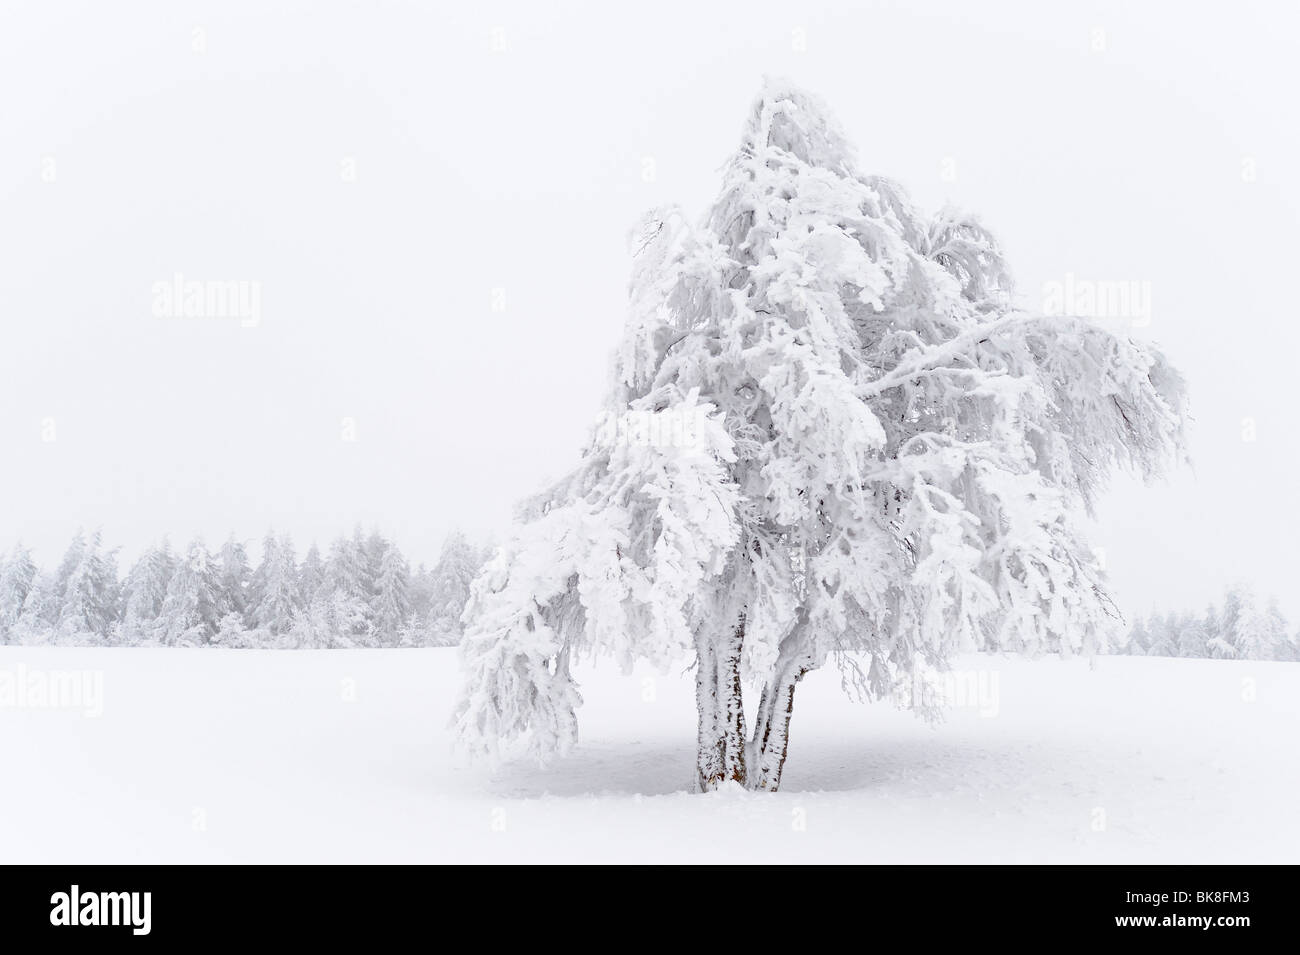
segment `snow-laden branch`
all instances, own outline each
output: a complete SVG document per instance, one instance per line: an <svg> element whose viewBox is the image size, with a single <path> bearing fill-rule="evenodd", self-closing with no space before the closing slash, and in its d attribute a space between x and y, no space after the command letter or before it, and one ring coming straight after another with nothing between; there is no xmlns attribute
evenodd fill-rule
<svg viewBox="0 0 1300 955"><path fill-rule="evenodd" d="M1012 327L1039 320L1034 315L1018 312L1011 312L996 319L969 329L941 344L916 348L907 353L897 366L875 379L857 387L854 391L861 400L868 401L899 385L925 375L978 374L978 369L944 367L959 357L966 357L973 347L986 341L991 337Z"/></svg>

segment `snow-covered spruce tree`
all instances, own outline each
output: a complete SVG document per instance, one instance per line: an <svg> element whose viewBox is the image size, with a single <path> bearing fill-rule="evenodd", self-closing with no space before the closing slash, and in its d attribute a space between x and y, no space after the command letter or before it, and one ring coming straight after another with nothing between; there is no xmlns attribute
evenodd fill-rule
<svg viewBox="0 0 1300 955"><path fill-rule="evenodd" d="M896 184L859 172L852 148L817 99L787 85L770 82L752 109L718 199L698 229L671 208L646 217L635 235L631 312L602 423L576 471L524 507L517 530L473 585L462 652L465 683L456 714L460 740L473 752L496 753L516 739L540 756L565 751L576 739L578 691L570 666L578 654L608 653L624 665L694 655L698 711L697 784L706 791L728 781L774 791L785 765L796 684L834 656L861 697L885 698L918 667L943 666L952 652L979 648L1068 654L1095 651L1114 614L1073 514L1091 507L1110 470L1124 464L1150 476L1181 457L1184 399L1182 379L1156 351L1077 318L1038 318L1013 308L1008 271L995 241L973 218L949 211L923 219ZM747 731L741 685L751 680L760 691L752 733Z"/></svg>
<svg viewBox="0 0 1300 955"><path fill-rule="evenodd" d="M20 543L14 547L0 572L0 644L9 642L11 633L21 616L29 593L36 578L37 568L31 557L31 551Z"/></svg>
<svg viewBox="0 0 1300 955"><path fill-rule="evenodd" d="M359 545L370 591L373 595L375 583L378 578L383 557L390 545L386 538L376 528L372 527L371 532L362 539L359 525L354 531L354 539Z"/></svg>
<svg viewBox="0 0 1300 955"><path fill-rule="evenodd" d="M329 587L325 564L317 545L313 543L305 556L298 573L298 586L301 597L301 606L295 613L288 638L282 640L280 644L299 648L329 648L337 643L329 609L332 593Z"/></svg>
<svg viewBox="0 0 1300 955"><path fill-rule="evenodd" d="M311 602L325 580L325 565L317 545L314 541L309 548L299 569L299 589L305 606Z"/></svg>
<svg viewBox="0 0 1300 955"><path fill-rule="evenodd" d="M161 545L148 548L136 562L128 573L122 589L120 639L124 643L132 646L159 641L158 623L167 594L169 584L178 562L165 539Z"/></svg>
<svg viewBox="0 0 1300 955"><path fill-rule="evenodd" d="M287 634L293 629L295 613L303 607L299 589L295 549L289 534L278 539L270 532L264 539L262 556L256 575L256 602L251 608L253 627L275 637Z"/></svg>
<svg viewBox="0 0 1300 955"><path fill-rule="evenodd" d="M1217 631L1218 623L1218 609L1211 603L1202 616L1191 618L1178 637L1178 656L1188 658L1205 658L1210 656L1209 643Z"/></svg>
<svg viewBox="0 0 1300 955"><path fill-rule="evenodd" d="M384 541L374 584L374 595L372 603L374 624L381 646L398 646L410 619L409 570L406 560L393 542Z"/></svg>
<svg viewBox="0 0 1300 955"><path fill-rule="evenodd" d="M412 615L421 618L427 614L431 600L433 579L431 571L424 562L420 562L412 572L410 578L409 595L411 603Z"/></svg>
<svg viewBox="0 0 1300 955"><path fill-rule="evenodd" d="M262 601L267 591L268 576L274 565L274 560L269 559L279 546L274 531L271 527L264 536L262 542L260 559L255 569L251 571L247 592L245 619L246 630L252 631L257 628L256 609Z"/></svg>
<svg viewBox="0 0 1300 955"><path fill-rule="evenodd" d="M1188 658L1205 658L1209 656L1208 641L1205 618L1193 617L1188 620L1178 636L1178 643L1176 656Z"/></svg>
<svg viewBox="0 0 1300 955"><path fill-rule="evenodd" d="M211 642L212 646L228 649L246 649L255 646L252 635L246 630L243 614L231 611L222 616L218 622L217 632L212 636Z"/></svg>
<svg viewBox="0 0 1300 955"><path fill-rule="evenodd" d="M10 632L10 642L15 644L30 645L47 642L52 638L54 625L50 621L57 620L61 599L55 574L38 569L23 603L22 609Z"/></svg>
<svg viewBox="0 0 1300 955"><path fill-rule="evenodd" d="M1126 640L1120 647L1118 652L1125 655L1144 656L1151 641L1151 634L1146 621L1139 616L1135 621L1129 632ZM1157 619L1153 616L1153 621Z"/></svg>
<svg viewBox="0 0 1300 955"><path fill-rule="evenodd" d="M317 595L320 606L316 615L322 620L327 620L330 633L328 647L365 647L374 645L374 632L371 603L371 587L363 543L359 528L352 538L339 537L332 543L325 569L325 580Z"/></svg>
<svg viewBox="0 0 1300 955"><path fill-rule="evenodd" d="M60 643L106 643L117 618L118 590L116 550L105 551L102 546L101 532L95 531L88 541L83 541L77 549L78 557L64 581L58 625Z"/></svg>
<svg viewBox="0 0 1300 955"><path fill-rule="evenodd" d="M223 615L236 614L246 619L249 608L249 600L252 575L245 545L231 534L227 539L219 554Z"/></svg>
<svg viewBox="0 0 1300 955"><path fill-rule="evenodd" d="M40 613L39 621L28 614L27 626L31 634L42 642L59 640L65 598L69 582L85 557L87 543L84 530L79 528L75 534L59 564L40 594L41 600L32 607Z"/></svg>
<svg viewBox="0 0 1300 955"><path fill-rule="evenodd" d="M65 591L68 581L83 558L87 544L84 528L78 528L54 573L55 586L60 595Z"/></svg>
<svg viewBox="0 0 1300 955"><path fill-rule="evenodd" d="M409 623L402 633L400 645L404 647L421 647L430 643L430 609L432 601L434 582L432 571L422 562L411 574L408 592L411 606L411 615Z"/></svg>
<svg viewBox="0 0 1300 955"><path fill-rule="evenodd" d="M474 546L462 531L453 528L444 540L438 561L432 572L426 630L429 644L435 646L454 646L460 643L463 633L461 618L469 601L471 584L485 564L486 556L482 549Z"/></svg>
<svg viewBox="0 0 1300 955"><path fill-rule="evenodd" d="M1240 593L1240 610L1235 619L1235 625L1227 634L1227 638L1234 650L1233 658L1239 659L1275 661L1288 659L1290 642L1286 624L1274 600L1262 605L1250 588L1241 588Z"/></svg>
<svg viewBox="0 0 1300 955"><path fill-rule="evenodd" d="M325 624L321 632L328 634L328 642L320 645L331 648L373 648L379 645L379 639L371 621L369 605L354 593L341 589L329 592L323 599L324 617Z"/></svg>
<svg viewBox="0 0 1300 955"><path fill-rule="evenodd" d="M1146 655L1153 656L1173 657L1178 655L1178 647L1181 633L1191 620L1190 615L1186 617L1174 613L1170 613L1161 619L1159 629L1153 629L1151 636L1151 643Z"/></svg>
<svg viewBox="0 0 1300 955"><path fill-rule="evenodd" d="M1238 584L1229 587L1225 595L1223 606L1213 622L1212 634L1207 646L1210 657L1218 659L1236 659L1240 658L1237 642L1243 613L1247 613L1245 605L1253 601L1253 595L1243 586Z"/></svg>
<svg viewBox="0 0 1300 955"><path fill-rule="evenodd" d="M1219 650L1225 645L1223 641L1223 620L1227 607L1221 609L1212 603L1208 606L1204 619L1204 629L1205 645L1200 656L1207 657L1214 657L1220 655ZM1190 657L1196 655L1189 646L1184 654Z"/></svg>
<svg viewBox="0 0 1300 955"><path fill-rule="evenodd" d="M1272 647L1272 659L1285 662L1297 661L1300 649L1296 645L1289 630L1289 624L1282 612L1276 598L1270 596L1264 611L1266 632Z"/></svg>
<svg viewBox="0 0 1300 955"><path fill-rule="evenodd" d="M171 576L158 620L157 629L159 642L167 646L198 647L210 644L220 629L221 619L225 615L220 562L209 553L201 538L190 543Z"/></svg>

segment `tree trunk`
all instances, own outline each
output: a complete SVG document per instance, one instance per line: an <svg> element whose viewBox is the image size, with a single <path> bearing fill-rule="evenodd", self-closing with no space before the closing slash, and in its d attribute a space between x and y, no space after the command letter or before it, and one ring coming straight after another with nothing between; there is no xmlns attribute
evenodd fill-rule
<svg viewBox="0 0 1300 955"><path fill-rule="evenodd" d="M721 640L710 640L710 634L701 634L697 639L697 660L696 689L699 724L697 742L697 785L701 792L713 791L728 780L746 785L746 738L740 671L740 664L745 632L745 618L743 612L736 624Z"/></svg>
<svg viewBox="0 0 1300 955"><path fill-rule="evenodd" d="M754 739L751 745L751 788L762 791L777 791L788 752L790 723L796 686L806 671L803 667L792 667L781 670L781 676L764 689L756 719Z"/></svg>
<svg viewBox="0 0 1300 955"><path fill-rule="evenodd" d="M763 691L755 719L754 735L749 745L750 788L759 791L776 791L779 787L789 747L789 731L796 685L815 664L806 643L809 618L802 608L793 627L781 642L777 660Z"/></svg>

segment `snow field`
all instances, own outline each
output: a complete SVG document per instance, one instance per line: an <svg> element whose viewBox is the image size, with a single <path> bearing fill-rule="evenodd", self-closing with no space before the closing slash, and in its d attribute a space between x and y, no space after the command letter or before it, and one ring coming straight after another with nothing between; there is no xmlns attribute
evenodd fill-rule
<svg viewBox="0 0 1300 955"><path fill-rule="evenodd" d="M859 705L842 695L834 669L813 672L798 689L784 789L776 795L731 791L691 795L695 718L691 674L642 671L624 677L608 665L581 667L581 740L573 755L546 768L519 762L493 770L465 766L452 757L448 717L459 679L454 649L319 651L43 648L0 646L0 751L9 781L0 794L0 861L8 863L281 862L1294 862L1300 855L1300 828L1293 806L1299 776L1300 666L1278 663L1110 657L1093 662L967 656L955 661L956 675L983 689L934 727L887 703ZM48 681L56 672L100 674L102 716L86 716L84 706L48 707L14 695L16 675Z"/></svg>

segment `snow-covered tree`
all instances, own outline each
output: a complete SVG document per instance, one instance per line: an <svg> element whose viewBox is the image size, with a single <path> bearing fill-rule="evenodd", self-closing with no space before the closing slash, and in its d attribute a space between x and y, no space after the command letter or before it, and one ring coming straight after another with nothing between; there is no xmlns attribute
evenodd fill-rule
<svg viewBox="0 0 1300 955"><path fill-rule="evenodd" d="M325 565L317 545L314 541L309 548L299 569L299 589L305 606L313 599L325 580Z"/></svg>
<svg viewBox="0 0 1300 955"><path fill-rule="evenodd" d="M47 610L47 621L52 624L57 624L62 612L62 599L67 590L68 583L84 558L87 546L84 530L79 527L54 573L54 590L58 597L59 604L51 610Z"/></svg>
<svg viewBox="0 0 1300 955"><path fill-rule="evenodd" d="M374 625L383 645L396 646L410 619L409 572L407 562L396 545L385 541L375 581L372 608Z"/></svg>
<svg viewBox="0 0 1300 955"><path fill-rule="evenodd" d="M1228 639L1234 650L1234 658L1254 660L1285 660L1289 655L1290 642L1286 623L1274 600L1263 605L1249 588L1244 588L1240 591L1241 611L1236 617L1236 625L1228 633Z"/></svg>
<svg viewBox="0 0 1300 955"><path fill-rule="evenodd" d="M252 626L277 637L290 631L294 624L294 616L303 606L299 589L295 549L288 534L278 539L271 533L264 538L262 558L255 576L256 588L256 602L251 608Z"/></svg>
<svg viewBox="0 0 1300 955"><path fill-rule="evenodd" d="M223 545L219 557L221 568L222 605L223 615L237 614L246 619L249 611L249 600L252 583L252 575L245 545L232 534Z"/></svg>
<svg viewBox="0 0 1300 955"><path fill-rule="evenodd" d="M432 600L433 582L432 572L422 561L411 574L408 593L410 598L412 617L419 622L427 619Z"/></svg>
<svg viewBox="0 0 1300 955"><path fill-rule="evenodd" d="M369 592L373 595L376 582L380 572L380 567L384 556L390 545L386 538L381 535L377 528L372 528L370 533L363 539L361 535L361 530L359 526L354 531L354 542L358 548L365 571L365 578Z"/></svg>
<svg viewBox="0 0 1300 955"><path fill-rule="evenodd" d="M769 83L752 110L717 201L698 229L671 208L646 216L635 234L630 316L604 412L578 469L522 508L517 529L473 585L462 652L466 683L456 712L460 738L472 752L495 753L517 738L539 755L565 751L576 738L578 691L570 666L576 654L607 653L624 665L694 656L698 718L697 782L703 790L728 782L776 790L785 761L796 686L805 673L835 658L860 696L877 700L958 650L981 648L1067 654L1092 652L1115 616L1073 515L1090 508L1114 466L1152 475L1182 455L1183 381L1155 350L1078 318L1034 317L1013 308L1008 270L993 237L971 217L948 211L925 220L893 182L860 173L852 148L818 100L783 83ZM760 688L752 735L747 732L741 685L748 679Z"/></svg>
<svg viewBox="0 0 1300 955"><path fill-rule="evenodd" d="M230 610L219 619L217 631L213 636L211 642L213 646L229 649L245 649L254 646L252 638L245 627L243 614ZM224 595L229 598L228 590ZM223 561L223 573L225 569Z"/></svg>
<svg viewBox="0 0 1300 955"><path fill-rule="evenodd" d="M1148 656L1173 657L1178 655L1178 650L1180 635L1186 624L1186 619L1172 613L1160 619L1159 629L1153 629L1150 646L1147 652Z"/></svg>
<svg viewBox="0 0 1300 955"><path fill-rule="evenodd" d="M120 637L122 643L131 644L154 642L159 638L158 623L167 594L168 586L177 566L177 560L166 540L161 545L148 548L131 568L123 584Z"/></svg>
<svg viewBox="0 0 1300 955"><path fill-rule="evenodd" d="M10 634L20 618L37 574L37 568L31 557L31 551L20 543L14 547L0 572L0 644L9 642Z"/></svg>
<svg viewBox="0 0 1300 955"><path fill-rule="evenodd" d="M278 547L276 536L273 527L263 537L261 548L261 556L256 568L252 570L248 585L245 618L246 630L255 630L257 626L256 609L262 601L267 591L267 577L275 563L270 558Z"/></svg>
<svg viewBox="0 0 1300 955"><path fill-rule="evenodd" d="M325 581L320 602L333 627L337 628L330 638L330 645L345 646L371 646L375 644L372 611L372 594L364 545L359 530L351 538L339 537L331 546L325 570Z"/></svg>
<svg viewBox="0 0 1300 955"><path fill-rule="evenodd" d="M292 625L287 634L282 635L278 642L279 647L287 649L313 649L330 647L333 636L327 614L328 595L322 590L295 613Z"/></svg>
<svg viewBox="0 0 1300 955"><path fill-rule="evenodd" d="M221 563L209 553L201 539L195 539L187 548L171 576L158 620L157 632L160 642L169 646L197 647L210 644L221 627L221 621L225 614Z"/></svg>
<svg viewBox="0 0 1300 955"><path fill-rule="evenodd" d="M1178 643L1176 656L1185 657L1206 658L1209 654L1204 618L1194 618L1188 620L1178 635Z"/></svg>
<svg viewBox="0 0 1300 955"><path fill-rule="evenodd" d="M280 645L287 648L344 649L375 647L378 643L376 633L369 629L367 622L368 608L361 600L341 590L331 590L327 586L321 588L311 602L295 615L293 628Z"/></svg>
<svg viewBox="0 0 1300 955"><path fill-rule="evenodd" d="M461 530L453 529L444 540L438 561L431 573L426 625L428 643L435 646L453 646L459 644L463 635L462 617L469 599L471 584L482 569L487 557L483 550L473 545Z"/></svg>
<svg viewBox="0 0 1300 955"><path fill-rule="evenodd" d="M103 551L100 531L95 531L87 541L79 532L59 572L62 588L62 599L57 623L61 638L67 642L106 642L115 622L118 598L116 551Z"/></svg>
<svg viewBox="0 0 1300 955"><path fill-rule="evenodd" d="M1218 632L1218 609L1211 603L1202 616L1190 620L1179 635L1178 656L1188 658L1205 658L1211 655L1209 645Z"/></svg>
<svg viewBox="0 0 1300 955"><path fill-rule="evenodd" d="M1300 659L1300 649L1292 638L1288 622L1282 613L1276 598L1270 597L1265 608L1265 622L1268 642L1272 645L1273 661L1292 662Z"/></svg>
<svg viewBox="0 0 1300 955"><path fill-rule="evenodd" d="M1127 655L1141 656L1146 655L1147 649L1151 643L1151 634L1146 621L1139 616L1135 621L1120 652Z"/></svg>
<svg viewBox="0 0 1300 955"><path fill-rule="evenodd" d="M47 642L51 639L55 625L51 620L57 620L61 604L61 595L55 574L38 569L28 592L18 619L10 631L11 643L28 645Z"/></svg>
<svg viewBox="0 0 1300 955"><path fill-rule="evenodd" d="M1234 585L1226 592L1223 606L1212 622L1207 648L1210 656L1217 659L1240 659L1237 641L1243 615L1246 611L1245 605L1253 600L1253 596L1242 585Z"/></svg>

